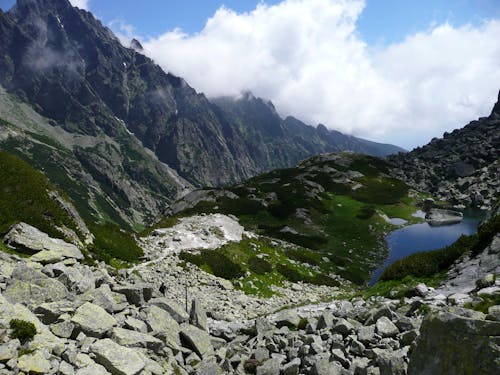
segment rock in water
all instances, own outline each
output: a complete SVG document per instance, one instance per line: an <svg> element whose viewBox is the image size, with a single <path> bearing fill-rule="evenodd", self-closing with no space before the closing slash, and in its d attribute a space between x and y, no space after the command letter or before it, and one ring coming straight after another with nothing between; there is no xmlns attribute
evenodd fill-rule
<svg viewBox="0 0 500 375"><path fill-rule="evenodd" d="M430 374L453 375L457 374L470 375L480 374L485 375L497 374L500 367L500 322L489 321L466 318L450 313L441 311L429 315L424 319L421 329L421 335L416 347L411 353L408 371L408 375L423 375Z"/></svg>
<svg viewBox="0 0 500 375"><path fill-rule="evenodd" d="M457 211L440 209L431 209L426 215L425 217L429 224L434 226L454 224L463 221L463 214Z"/></svg>

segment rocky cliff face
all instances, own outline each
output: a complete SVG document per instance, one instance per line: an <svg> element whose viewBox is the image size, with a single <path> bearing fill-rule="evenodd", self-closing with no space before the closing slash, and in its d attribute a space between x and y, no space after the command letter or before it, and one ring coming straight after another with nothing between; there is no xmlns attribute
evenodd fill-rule
<svg viewBox="0 0 500 375"><path fill-rule="evenodd" d="M471 206L488 210L494 205L500 191L500 93L499 100L495 105L490 115L471 122L463 128L444 134L442 139L434 139L427 145L417 148L409 153L390 157L390 161L397 166L396 176L407 180L415 187L420 190L426 191L459 207Z"/></svg>
<svg viewBox="0 0 500 375"><path fill-rule="evenodd" d="M395 147L374 144L350 137L347 143L341 135L322 129L315 130L301 123L292 127L278 126L278 131L260 112L262 106L253 106L242 121L208 101L204 95L196 93L183 79L166 73L141 53L136 42L133 49L124 48L113 34L89 13L72 7L67 0L20 0L8 13L0 13L0 67L3 73L0 82L7 90L32 105L39 112L63 127L68 132L93 136L104 134L114 139L125 130L132 133L163 162L174 168L180 175L196 185L216 185L240 180L272 168L288 166L319 151L343 148L383 155L396 151ZM293 148L302 143L298 152ZM310 133L315 139L308 139Z"/></svg>

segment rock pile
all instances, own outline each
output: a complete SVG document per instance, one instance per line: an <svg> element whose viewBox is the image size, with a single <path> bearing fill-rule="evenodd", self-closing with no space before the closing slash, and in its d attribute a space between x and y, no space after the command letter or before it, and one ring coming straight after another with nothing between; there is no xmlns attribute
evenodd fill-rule
<svg viewBox="0 0 500 375"><path fill-rule="evenodd" d="M395 166L394 176L406 181L419 191L427 191L440 198L450 202L459 208L472 206L487 210L492 208L500 191L500 151L500 107L497 102L490 116L473 121L463 128L446 134L440 139L435 138L429 143L406 154L399 154L388 158Z"/></svg>
<svg viewBox="0 0 500 375"><path fill-rule="evenodd" d="M467 336L468 352L474 358L474 348L481 348L482 374L493 374L492 369L498 368L498 346L500 309L496 306L491 307L488 315L445 304L459 301L443 301L424 285L417 286L414 296L400 301L374 297L368 299L356 298L286 310L240 322L214 321L213 311L207 311L212 318L207 320L206 301L214 302L223 289L204 289L203 293L214 293L202 302L194 298L188 311L183 305L183 300L174 289L162 288L139 277L136 271L118 272L102 264L86 265L64 251L57 251L70 245L54 241L40 231L40 239L32 238L33 245L44 239L44 250L32 249L30 258L0 252L0 374L56 374L71 375L118 374L122 375L151 374L209 375L214 374L303 375L340 374L344 375L425 373L445 366L460 354L459 339ZM37 331L31 341L16 337L9 324L13 318L33 323ZM235 310L257 307L257 301L241 298L232 301ZM495 278L485 276L480 287L489 288L495 284ZM429 309L436 311L422 321L423 313ZM43 251L52 252L50 258L36 256ZM448 324L455 329L453 335L446 334ZM146 276L157 269L141 270ZM466 361L472 372L478 368ZM27 244L20 235L17 243ZM223 282L220 286L232 290L230 286ZM436 342L453 349L446 350Z"/></svg>

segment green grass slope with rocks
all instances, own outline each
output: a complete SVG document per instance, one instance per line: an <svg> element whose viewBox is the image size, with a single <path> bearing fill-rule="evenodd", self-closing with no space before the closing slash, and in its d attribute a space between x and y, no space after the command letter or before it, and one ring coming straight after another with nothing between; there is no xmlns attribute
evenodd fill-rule
<svg viewBox="0 0 500 375"><path fill-rule="evenodd" d="M329 274L335 274L359 284L365 283L372 269L386 256L387 250L384 235L397 226L390 223L389 217L402 218L411 223L421 219L412 216L421 197L417 192L410 190L404 182L390 177L388 164L382 159L350 153L320 155L304 161L294 168L273 171L250 179L242 184L218 190L210 189L195 191L171 206L169 218L157 224L158 227L174 223L176 218L197 214L219 213L236 215L245 229L266 237L282 240L295 245L295 249L284 249L283 254L285 260L281 267L271 266L272 271L288 278L294 278L293 271L286 268L290 261L315 267L318 273L310 276L327 283ZM185 259L213 271L208 265L221 252L241 265L248 262L248 255L243 262L237 260L235 254L248 252L242 244L216 252L185 256ZM250 271L248 264L243 267L243 272Z"/></svg>
<svg viewBox="0 0 500 375"><path fill-rule="evenodd" d="M123 267L130 263L137 262L144 252L137 244L131 232L124 229L113 223L98 223L81 218L66 193L54 186L45 175L17 156L0 151L0 181L2 181L0 189L0 233L2 237L10 231L12 227L20 223L25 223L45 233L53 238L60 239L77 245L81 249L92 259L103 260L117 267ZM14 251L2 243L0 247L1 251Z"/></svg>

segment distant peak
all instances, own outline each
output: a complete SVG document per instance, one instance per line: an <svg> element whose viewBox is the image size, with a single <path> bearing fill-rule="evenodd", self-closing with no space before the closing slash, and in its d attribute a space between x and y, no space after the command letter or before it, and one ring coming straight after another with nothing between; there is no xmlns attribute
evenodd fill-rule
<svg viewBox="0 0 500 375"><path fill-rule="evenodd" d="M130 48L135 50L139 52L142 52L144 49L142 45L137 39L133 38L130 43Z"/></svg>
<svg viewBox="0 0 500 375"><path fill-rule="evenodd" d="M497 101L492 110L492 115L495 114L500 115L500 91L499 89L498 97Z"/></svg>

